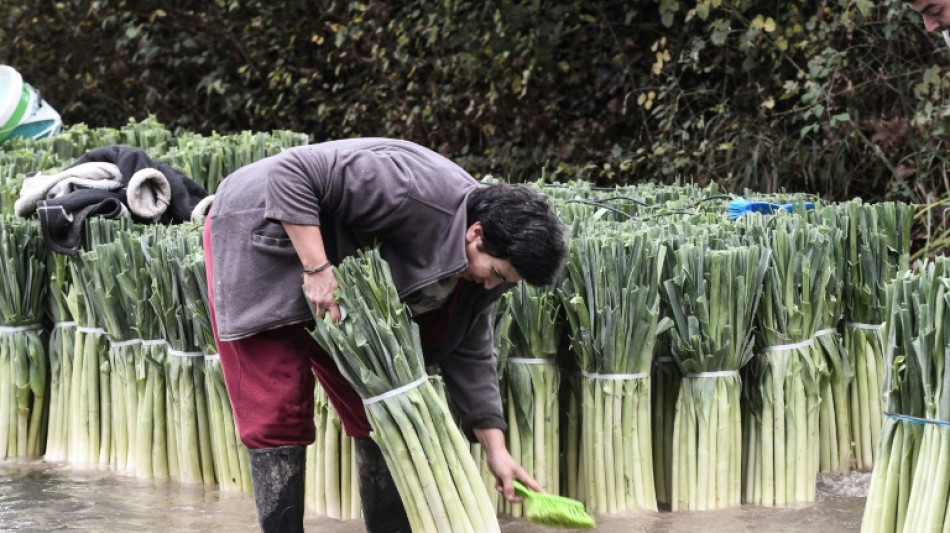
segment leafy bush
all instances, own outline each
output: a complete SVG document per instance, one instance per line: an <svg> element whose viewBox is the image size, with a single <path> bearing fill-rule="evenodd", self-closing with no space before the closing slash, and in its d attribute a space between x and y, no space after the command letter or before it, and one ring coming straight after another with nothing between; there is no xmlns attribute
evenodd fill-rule
<svg viewBox="0 0 950 533"><path fill-rule="evenodd" d="M606 184L644 180L718 182L727 190L802 190L838 199L854 196L920 200L946 192L943 145L947 135L948 58L950 53L936 36L927 34L902 0L831 0L795 2L734 0L650 0L585 2L577 0L459 2L311 0L296 2L237 1L65 0L57 2L8 0L0 4L0 61L13 65L63 114L65 123L111 126L152 114L168 126L202 133L284 129L308 133L313 141L352 136L394 136L418 141L455 158L476 174L491 173L514 180L581 177Z"/></svg>

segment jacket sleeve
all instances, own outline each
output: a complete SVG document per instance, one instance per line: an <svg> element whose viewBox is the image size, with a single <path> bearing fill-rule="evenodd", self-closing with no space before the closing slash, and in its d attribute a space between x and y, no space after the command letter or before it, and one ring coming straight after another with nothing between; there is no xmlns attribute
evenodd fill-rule
<svg viewBox="0 0 950 533"><path fill-rule="evenodd" d="M343 151L308 147L307 149L286 153L266 169L265 217L272 220L305 225L317 225L328 217L358 232L381 234L390 229L393 213L408 195L412 184L411 174L387 157L368 150Z"/></svg>
<svg viewBox="0 0 950 533"><path fill-rule="evenodd" d="M502 411L496 360L493 351L493 334L491 326L491 314L492 306L487 306L475 319L465 338L450 356L443 360L440 364L448 395L460 416L462 428L468 439L473 442L477 441L472 429L498 428L504 430L508 429Z"/></svg>

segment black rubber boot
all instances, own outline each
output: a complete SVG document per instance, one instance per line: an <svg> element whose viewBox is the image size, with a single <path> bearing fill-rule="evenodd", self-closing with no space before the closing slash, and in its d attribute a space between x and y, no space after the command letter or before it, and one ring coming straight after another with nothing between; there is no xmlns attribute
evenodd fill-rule
<svg viewBox="0 0 950 533"><path fill-rule="evenodd" d="M354 438L354 446L360 495L365 525L368 533L412 533L407 515L396 486L379 447L371 438Z"/></svg>
<svg viewBox="0 0 950 533"><path fill-rule="evenodd" d="M252 485L259 523L263 533L303 533L305 465L305 446L282 446L273 448L248 449Z"/></svg>

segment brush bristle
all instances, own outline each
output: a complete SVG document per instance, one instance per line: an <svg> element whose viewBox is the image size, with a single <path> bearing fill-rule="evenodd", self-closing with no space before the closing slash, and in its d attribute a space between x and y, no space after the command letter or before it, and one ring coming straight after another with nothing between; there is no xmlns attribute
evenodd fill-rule
<svg viewBox="0 0 950 533"><path fill-rule="evenodd" d="M595 528L595 522L593 517L587 513L582 503L575 500L554 495L536 493L526 500L526 518L531 522L551 526L570 528Z"/></svg>

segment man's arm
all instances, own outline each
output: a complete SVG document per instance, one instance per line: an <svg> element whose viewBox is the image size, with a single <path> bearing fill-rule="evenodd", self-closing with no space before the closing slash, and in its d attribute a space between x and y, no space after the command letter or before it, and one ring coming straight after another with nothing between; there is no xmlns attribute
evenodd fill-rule
<svg viewBox="0 0 950 533"><path fill-rule="evenodd" d="M472 430L485 451L489 467L496 479L496 489L500 491L509 502L520 502L521 498L515 495L512 479L516 479L532 490L543 492L543 489L511 455L507 448L503 431L497 428L480 429L476 428Z"/></svg>
<svg viewBox="0 0 950 533"><path fill-rule="evenodd" d="M489 467L496 479L496 487L508 501L517 502L521 500L514 493L512 480L517 479L533 490L541 491L542 487L529 474L510 454L506 445L504 432L505 424L502 412L496 367L497 363L492 353L491 312L490 307L476 317L465 339L441 365L444 380L449 396L461 415L463 428L466 432L470 431L485 449Z"/></svg>

